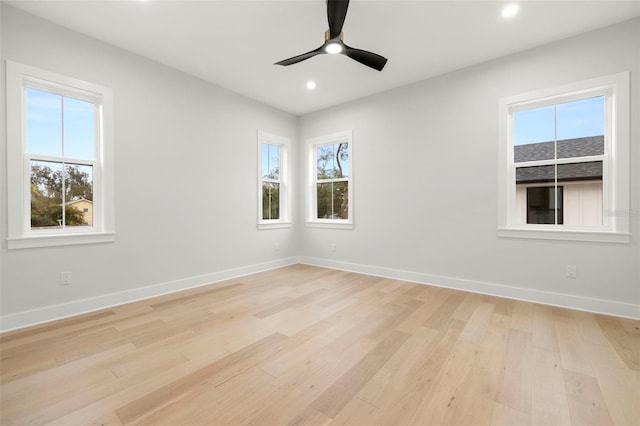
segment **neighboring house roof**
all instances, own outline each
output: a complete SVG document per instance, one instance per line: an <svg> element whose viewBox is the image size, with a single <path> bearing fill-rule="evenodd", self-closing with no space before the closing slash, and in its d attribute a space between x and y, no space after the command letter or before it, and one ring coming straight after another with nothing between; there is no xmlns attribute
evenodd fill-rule
<svg viewBox="0 0 640 426"><path fill-rule="evenodd" d="M598 136L588 137L569 139L557 141L557 158L574 158L604 154L604 136ZM565 164L558 165L557 176L558 181L594 180L602 177L602 161ZM518 163L550 159L554 159L554 141L514 146L514 161ZM516 169L516 183L554 182L555 178L555 165L544 166L520 167Z"/></svg>
<svg viewBox="0 0 640 426"><path fill-rule="evenodd" d="M591 137L576 138L557 141L557 150L558 154L557 158L569 158L591 156L604 154L604 136L593 136ZM514 146L514 159L515 163L550 159L554 159L554 141L520 145Z"/></svg>
<svg viewBox="0 0 640 426"><path fill-rule="evenodd" d="M66 203L66 205L70 205L84 201L92 204L92 200L90 200L83 198L78 198L80 199L73 200Z"/></svg>

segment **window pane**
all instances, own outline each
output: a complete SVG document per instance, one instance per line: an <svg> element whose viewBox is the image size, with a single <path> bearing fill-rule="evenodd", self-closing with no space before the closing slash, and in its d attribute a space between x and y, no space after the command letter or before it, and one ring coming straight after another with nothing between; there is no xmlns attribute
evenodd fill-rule
<svg viewBox="0 0 640 426"><path fill-rule="evenodd" d="M337 154L336 159L337 173L336 177L349 177L349 158L348 143L342 143L336 146L336 150Z"/></svg>
<svg viewBox="0 0 640 426"><path fill-rule="evenodd" d="M65 211L65 226L93 226L93 166L67 164L65 167L66 174L65 189L65 200L66 204Z"/></svg>
<svg viewBox="0 0 640 426"><path fill-rule="evenodd" d="M94 104L89 102L67 97L64 97L64 156L70 158L85 159L89 160L94 158Z"/></svg>
<svg viewBox="0 0 640 426"><path fill-rule="evenodd" d="M564 224L569 225L592 226L602 226L603 222L603 201L602 180L584 181L569 185L564 185L564 202L563 206L564 214Z"/></svg>
<svg viewBox="0 0 640 426"><path fill-rule="evenodd" d="M348 182L333 182L329 183L317 183L317 219L348 219Z"/></svg>
<svg viewBox="0 0 640 426"><path fill-rule="evenodd" d="M514 147L514 162L521 162L542 160L546 160L555 158L554 153L555 129L554 106L549 106L529 109L515 112L513 115L514 135L513 133Z"/></svg>
<svg viewBox="0 0 640 426"><path fill-rule="evenodd" d="M322 146L317 148L317 179L330 179L348 177L349 175L349 160L348 143L341 143L337 144Z"/></svg>
<svg viewBox="0 0 640 426"><path fill-rule="evenodd" d="M531 187L527 188L527 224L556 224L556 216L558 225L563 223L563 187L548 186L546 187Z"/></svg>
<svg viewBox="0 0 640 426"><path fill-rule="evenodd" d="M580 157L604 154L604 97L601 96L558 104L556 110L558 143L557 144L557 158L567 158Z"/></svg>
<svg viewBox="0 0 640 426"><path fill-rule="evenodd" d="M26 130L27 152L34 154L57 156L62 156L62 96L30 88L26 88Z"/></svg>
<svg viewBox="0 0 640 426"><path fill-rule="evenodd" d="M564 183L564 205L565 219L564 223L570 225L593 226L601 226L603 223L603 187L602 183L603 169L603 165L602 161L563 164L557 165L558 182Z"/></svg>
<svg viewBox="0 0 640 426"><path fill-rule="evenodd" d="M571 182L589 180L602 180L602 174L603 168L602 161L596 161L594 162L575 163L565 164L561 164L557 166L558 182Z"/></svg>
<svg viewBox="0 0 640 426"><path fill-rule="evenodd" d="M261 168L262 172L262 178L267 179L279 180L280 156L280 147L268 144L262 144L261 160L262 166Z"/></svg>
<svg viewBox="0 0 640 426"><path fill-rule="evenodd" d="M330 179L335 177L334 172L334 164L335 158L334 149L334 145L325 145L317 148L317 179Z"/></svg>
<svg viewBox="0 0 640 426"><path fill-rule="evenodd" d="M263 208L262 214L263 220L279 220L279 210L280 206L279 201L279 197L280 185L277 183L263 182L262 189L262 210Z"/></svg>
<svg viewBox="0 0 640 426"><path fill-rule="evenodd" d="M62 211L62 163L38 161L31 161L31 171L30 175L31 191L30 189L31 199L30 205L31 229L38 229L56 227L61 227L63 218Z"/></svg>
<svg viewBox="0 0 640 426"><path fill-rule="evenodd" d="M558 196L558 224L586 226L601 226L603 222L603 195L602 174L603 166L601 161L592 162L561 164L557 165L530 167L520 167L516 169L515 223L553 223L550 218L554 212L553 197L547 193L552 186L534 187L528 186L537 183L551 183L556 182L561 183Z"/></svg>
<svg viewBox="0 0 640 426"><path fill-rule="evenodd" d="M557 131L557 139L562 140L604 135L604 96L599 96L575 101L557 104L556 109Z"/></svg>
<svg viewBox="0 0 640 426"><path fill-rule="evenodd" d="M348 182L335 182L333 185L333 196L334 216L339 219L348 219Z"/></svg>
<svg viewBox="0 0 640 426"><path fill-rule="evenodd" d="M532 183L555 182L556 165L546 165L544 166L520 167L516 168L516 184Z"/></svg>

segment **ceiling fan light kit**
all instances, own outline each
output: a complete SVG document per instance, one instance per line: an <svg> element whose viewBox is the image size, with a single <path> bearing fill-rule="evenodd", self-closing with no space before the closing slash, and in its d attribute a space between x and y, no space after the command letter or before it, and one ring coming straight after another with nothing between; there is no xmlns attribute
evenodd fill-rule
<svg viewBox="0 0 640 426"><path fill-rule="evenodd" d="M344 43L342 29L348 8L349 0L327 0L327 13L329 28L325 33L325 41L323 45L316 49L309 52L286 59L274 64L276 65L289 66L320 54L343 54L360 63L381 72L386 64L387 59L380 55L367 51L350 47Z"/></svg>

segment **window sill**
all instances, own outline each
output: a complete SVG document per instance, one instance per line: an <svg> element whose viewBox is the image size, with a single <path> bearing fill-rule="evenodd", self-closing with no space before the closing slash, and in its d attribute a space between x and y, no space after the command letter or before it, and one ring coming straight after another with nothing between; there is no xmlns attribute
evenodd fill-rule
<svg viewBox="0 0 640 426"><path fill-rule="evenodd" d="M115 233L107 232L103 233L68 234L62 235L30 236L26 237L12 238L7 238L8 249L14 249L35 248L59 246L78 245L88 244L107 243L115 241Z"/></svg>
<svg viewBox="0 0 640 426"><path fill-rule="evenodd" d="M292 222L286 222L282 221L284 222L266 222L258 223L257 228L258 226L258 230L271 229L276 229L291 228L292 226Z"/></svg>
<svg viewBox="0 0 640 426"><path fill-rule="evenodd" d="M308 221L304 223L308 227L322 228L343 229L353 229L354 226L352 222L342 221Z"/></svg>
<svg viewBox="0 0 640 426"><path fill-rule="evenodd" d="M569 230L547 230L519 228L498 228L497 233L498 237L532 239L591 242L614 243L626 244L630 242L632 235L628 233L605 231Z"/></svg>

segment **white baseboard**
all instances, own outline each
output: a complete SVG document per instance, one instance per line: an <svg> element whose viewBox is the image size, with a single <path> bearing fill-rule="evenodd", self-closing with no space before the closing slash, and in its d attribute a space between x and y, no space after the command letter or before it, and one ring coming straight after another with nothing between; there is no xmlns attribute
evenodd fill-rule
<svg viewBox="0 0 640 426"><path fill-rule="evenodd" d="M211 284L255 273L291 265L297 263L297 257L291 257L212 273L143 287L91 298L10 314L0 316L0 332L4 332L65 318L153 297Z"/></svg>
<svg viewBox="0 0 640 426"><path fill-rule="evenodd" d="M299 263L418 283L502 297L591 312L636 319L640 319L640 306L622 302L549 292L510 286L434 275L416 272L316 258L300 256L281 259L158 284L81 300L0 316L0 332L5 332L116 306L197 287L208 285L251 274Z"/></svg>
<svg viewBox="0 0 640 426"><path fill-rule="evenodd" d="M640 319L640 305L602 299L598 299L566 294L542 291L531 289L477 281L421 273L338 261L327 259L306 257L302 256L298 258L299 263L389 278L430 285L519 300L591 312L635 319Z"/></svg>

